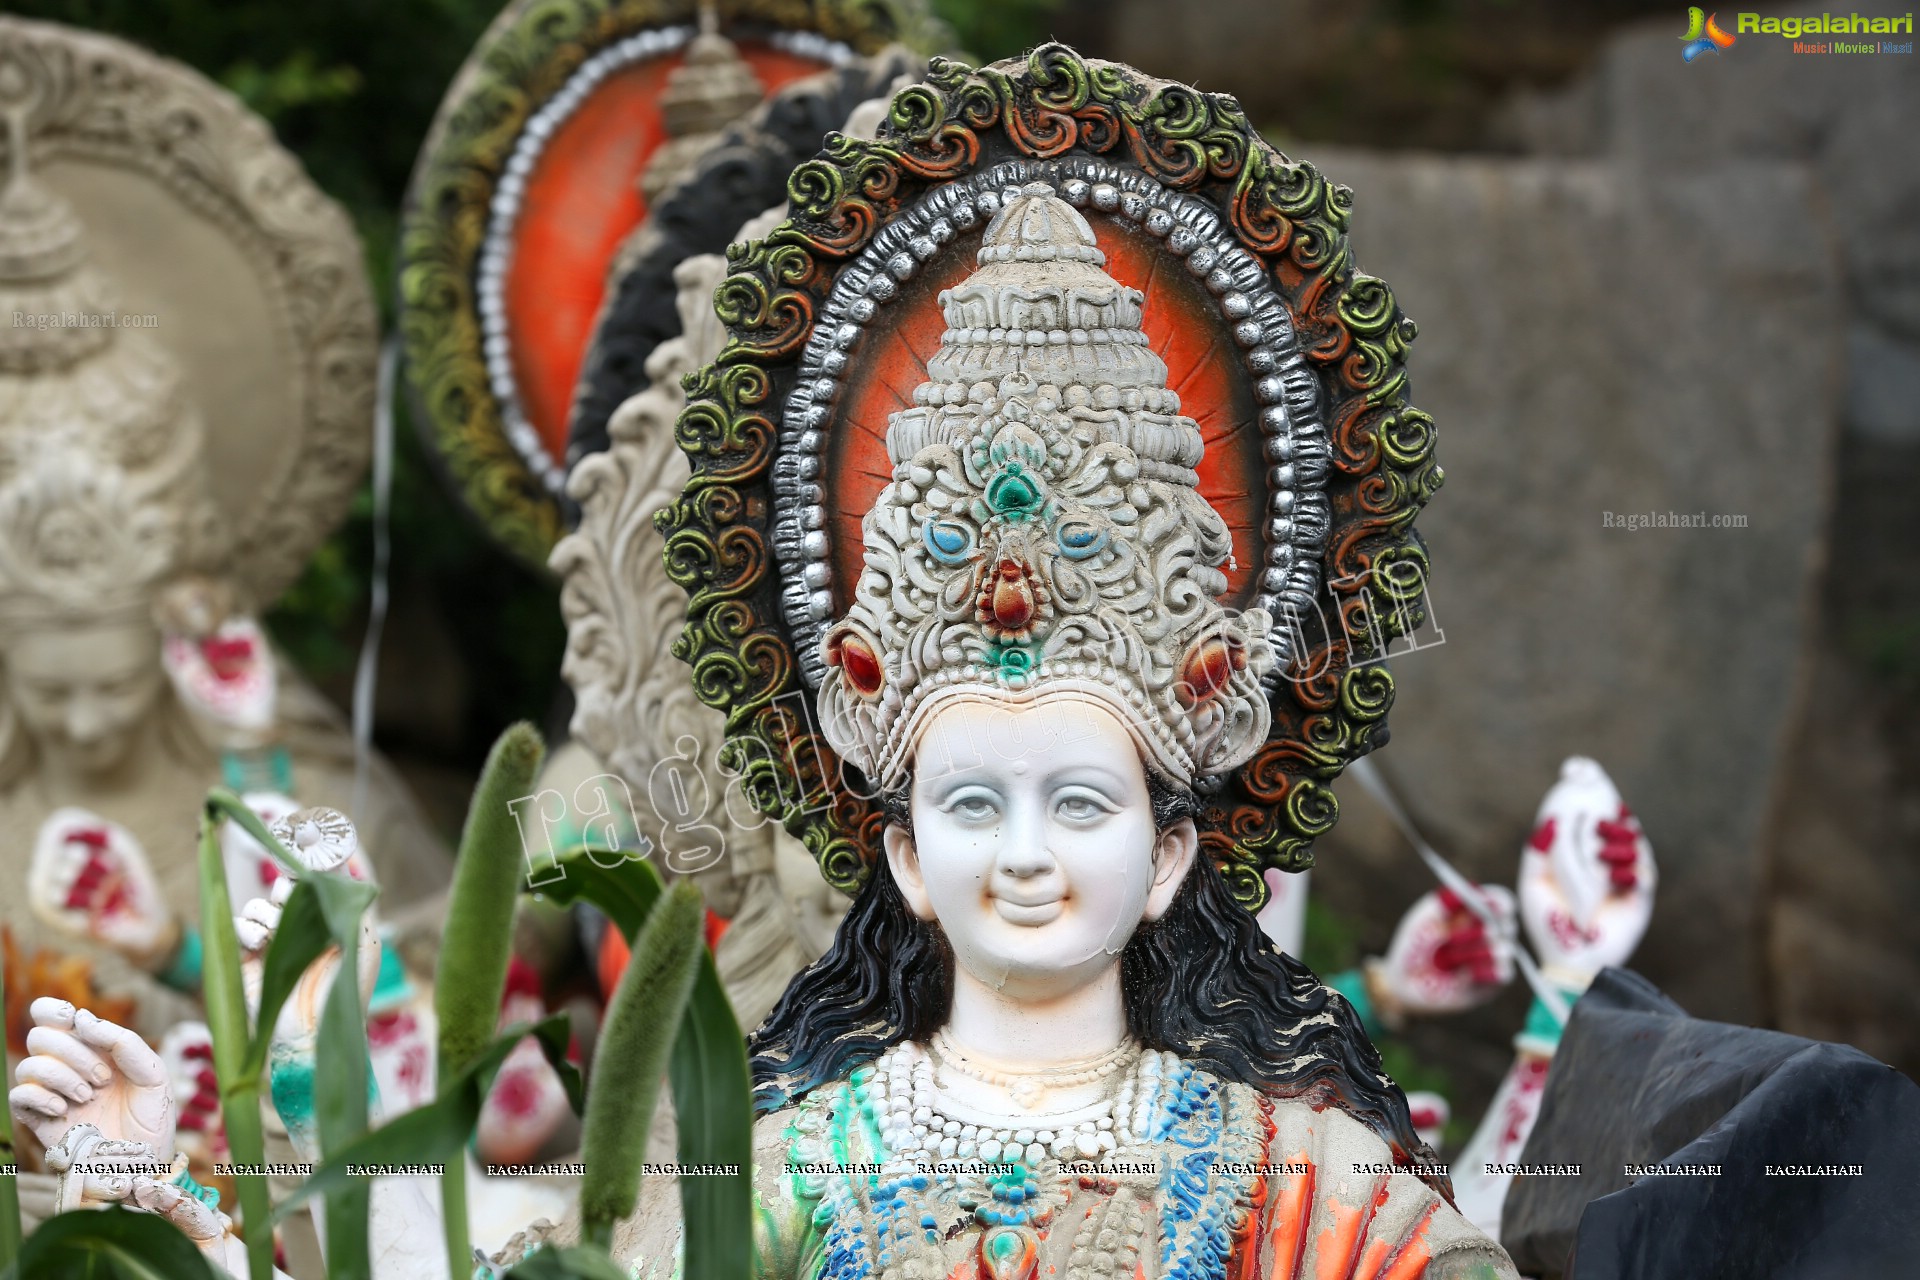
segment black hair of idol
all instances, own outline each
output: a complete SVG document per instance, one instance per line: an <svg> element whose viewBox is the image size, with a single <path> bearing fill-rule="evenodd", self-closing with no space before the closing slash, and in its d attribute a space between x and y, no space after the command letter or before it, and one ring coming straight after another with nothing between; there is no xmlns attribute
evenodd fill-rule
<svg viewBox="0 0 1920 1280"><path fill-rule="evenodd" d="M1198 858L1162 919L1141 925L1121 953L1122 978L1129 1029L1144 1046L1176 1054L1223 1078L1319 1106L1333 1105L1359 1119L1389 1144L1395 1159L1451 1200L1450 1181L1414 1129L1405 1095L1384 1072L1379 1055L1351 1006L1300 961L1275 948L1208 858ZM940 929L910 912L883 857L879 859L824 955L794 979L764 1023L748 1039L758 1113L788 1104L904 1040L925 1041L946 1022L951 1007L954 956ZM1162 831L1196 811L1192 796L1148 774L1156 827ZM910 781L880 799L889 820L911 830Z"/></svg>

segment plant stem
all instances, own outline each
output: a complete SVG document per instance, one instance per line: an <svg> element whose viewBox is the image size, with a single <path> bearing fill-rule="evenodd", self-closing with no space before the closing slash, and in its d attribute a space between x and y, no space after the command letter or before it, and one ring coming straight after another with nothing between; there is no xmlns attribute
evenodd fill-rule
<svg viewBox="0 0 1920 1280"><path fill-rule="evenodd" d="M472 1254L468 1226L467 1193L465 1174L465 1150L463 1146L447 1163L441 1178L443 1230L448 1255L450 1280L465 1280L472 1272ZM455 1260L463 1258L463 1265L455 1267Z"/></svg>
<svg viewBox="0 0 1920 1280"><path fill-rule="evenodd" d="M14 1264L21 1242L21 1225L16 1174L12 1171L16 1165L10 1107L0 1106L0 1161L4 1161L8 1172L0 1175L0 1271ZM0 1027L6 1026L4 955L0 955Z"/></svg>
<svg viewBox="0 0 1920 1280"><path fill-rule="evenodd" d="M218 810L209 804L202 810L199 858L201 925L203 944L203 994L231 1162L258 1170L265 1164L259 1075L247 1080L244 1068L251 1038L242 977L239 946L216 828ZM235 1174L251 1280L271 1280L273 1257L271 1198L264 1172Z"/></svg>

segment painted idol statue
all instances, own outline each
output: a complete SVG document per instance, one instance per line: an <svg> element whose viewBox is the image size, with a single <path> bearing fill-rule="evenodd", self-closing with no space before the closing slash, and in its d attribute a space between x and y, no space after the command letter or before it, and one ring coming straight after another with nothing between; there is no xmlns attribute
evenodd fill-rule
<svg viewBox="0 0 1920 1280"><path fill-rule="evenodd" d="M1425 558L1409 524L1438 481L1427 420L1406 405L1402 355L1412 332L1383 284L1355 272L1343 233L1351 196L1259 141L1235 103L1050 47L979 72L937 61L928 81L898 93L876 143L837 138L791 179L792 217L736 259L715 300L733 341L696 381L677 432L694 474L663 522L668 570L691 594L682 652L702 697L728 714L730 756L754 801L797 833L853 904L827 954L796 978L753 1038L758 1270L780 1280L1514 1275L1505 1254L1464 1220L1349 1006L1266 940L1255 920L1267 866L1298 867L1334 815L1326 784L1379 735L1392 682L1372 657L1404 626ZM680 1221L673 1182L653 1178L615 1251L642 1274L674 1274Z"/></svg>

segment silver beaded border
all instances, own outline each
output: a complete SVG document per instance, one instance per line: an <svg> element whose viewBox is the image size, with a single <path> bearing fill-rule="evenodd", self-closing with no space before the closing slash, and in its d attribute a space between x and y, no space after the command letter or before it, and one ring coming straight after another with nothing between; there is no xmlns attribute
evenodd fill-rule
<svg viewBox="0 0 1920 1280"><path fill-rule="evenodd" d="M1319 380L1305 361L1291 317L1259 262L1203 201L1170 190L1141 173L1085 156L1050 161L1012 160L943 186L895 217L836 279L803 354L796 386L788 397L772 479L774 493L773 546L781 577L781 604L805 681L817 690L827 674L819 640L833 613L831 546L820 476L826 433L844 374L867 328L912 276L960 232L984 223L1027 182L1046 182L1071 205L1140 225L1179 256L1212 294L1243 352L1244 367L1254 383L1269 470L1265 560L1255 604L1279 619L1306 617L1312 609L1331 520L1326 481L1332 451ZM1277 661L1268 678L1270 692L1294 658L1295 628L1281 624L1272 635Z"/></svg>
<svg viewBox="0 0 1920 1280"><path fill-rule="evenodd" d="M569 77L561 88L525 121L492 194L476 272L476 296L482 336L482 351L489 382L508 442L551 494L564 497L567 471L563 459L554 458L527 417L514 372L504 299L504 281L512 259L513 238L527 181L550 139L607 77L628 66L672 53L687 45L698 31L694 25L678 25L641 31L610 44L585 60ZM850 46L809 31L784 31L765 34L765 42L783 51L840 68L858 57Z"/></svg>

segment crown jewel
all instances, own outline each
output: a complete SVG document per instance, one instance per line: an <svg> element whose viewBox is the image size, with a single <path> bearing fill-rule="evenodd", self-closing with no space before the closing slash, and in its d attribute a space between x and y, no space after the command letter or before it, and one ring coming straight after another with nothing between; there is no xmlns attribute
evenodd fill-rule
<svg viewBox="0 0 1920 1280"><path fill-rule="evenodd" d="M1166 383L1166 368L1141 329L1143 294L1112 279L1088 222L1044 184L1033 184L1003 206L988 226L973 275L940 296L947 327L912 405L890 415L886 440L893 478L864 520L866 561L848 613L826 634L821 709L832 745L886 787L902 780L920 724L951 696L1035 697L1051 689L1071 689L1109 704L1136 734L1151 768L1183 786L1243 763L1267 734L1270 712L1258 677L1272 662L1264 610L1229 617L1219 604L1232 545L1225 522L1197 491L1202 436Z"/></svg>

